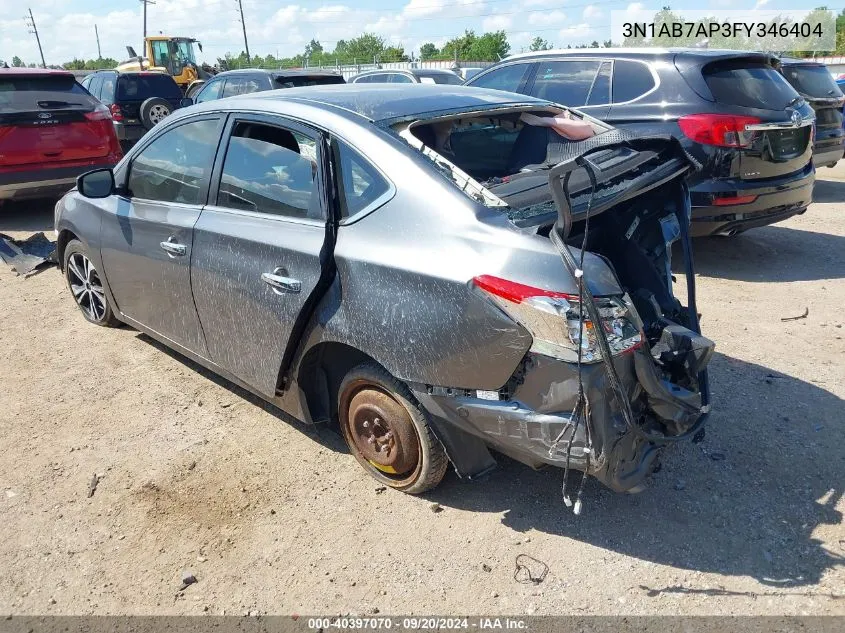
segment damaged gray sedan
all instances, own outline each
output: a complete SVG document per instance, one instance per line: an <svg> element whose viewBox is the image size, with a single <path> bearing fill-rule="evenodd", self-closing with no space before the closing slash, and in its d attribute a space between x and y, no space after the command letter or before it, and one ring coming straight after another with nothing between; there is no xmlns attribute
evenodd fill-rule
<svg viewBox="0 0 845 633"><path fill-rule="evenodd" d="M215 101L178 111L149 133L114 169L86 173L56 207L59 259L71 292L86 319L99 325L129 324L308 423L337 423L355 459L379 482L412 494L437 486L450 462L461 477L474 478L496 466L490 449L535 467L549 465L588 473L618 492L640 488L664 445L700 434L709 409L706 370L714 345L699 332L688 230L690 208L684 177L693 165L673 138L638 139L554 104L511 93L438 85L401 86L390 84L289 89ZM674 296L669 254L677 240L685 257L686 307Z"/></svg>

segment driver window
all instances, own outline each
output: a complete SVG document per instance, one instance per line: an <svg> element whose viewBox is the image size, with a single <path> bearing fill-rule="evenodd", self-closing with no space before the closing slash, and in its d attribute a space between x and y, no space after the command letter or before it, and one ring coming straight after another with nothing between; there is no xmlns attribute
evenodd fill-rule
<svg viewBox="0 0 845 633"><path fill-rule="evenodd" d="M190 204L200 204L204 181L211 169L218 138L218 119L205 119L190 122L168 130L141 151L132 162L129 173L128 186L132 197L154 201Z"/></svg>
<svg viewBox="0 0 845 633"><path fill-rule="evenodd" d="M318 157L315 140L302 134L279 127L250 122L239 122L234 127L225 158L217 202L218 206L254 211L294 218L323 219L318 191L317 171Z"/></svg>

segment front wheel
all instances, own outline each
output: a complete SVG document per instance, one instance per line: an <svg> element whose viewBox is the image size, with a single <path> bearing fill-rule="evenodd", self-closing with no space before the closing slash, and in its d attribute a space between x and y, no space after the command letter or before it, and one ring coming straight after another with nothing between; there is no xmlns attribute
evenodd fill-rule
<svg viewBox="0 0 845 633"><path fill-rule="evenodd" d="M416 401L407 386L375 363L365 363L354 368L345 377L339 389L338 408L341 431L351 452L370 475L383 484L410 494L418 494L436 487L444 477L449 461L442 445L431 430L426 412Z"/></svg>
<svg viewBox="0 0 845 633"><path fill-rule="evenodd" d="M107 298L100 275L92 263L87 249L83 243L74 239L67 244L64 253L64 272L70 291L83 315L89 322L106 327L118 327L121 323L115 316Z"/></svg>

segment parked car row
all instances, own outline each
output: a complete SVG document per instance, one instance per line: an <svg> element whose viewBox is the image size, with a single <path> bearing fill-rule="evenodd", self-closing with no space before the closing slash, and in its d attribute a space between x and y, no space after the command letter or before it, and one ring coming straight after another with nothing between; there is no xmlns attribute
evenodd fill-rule
<svg viewBox="0 0 845 633"><path fill-rule="evenodd" d="M812 198L814 129L816 134L816 164L834 164L844 155L841 114L842 96L836 87L820 81L811 65L784 65L786 76L792 81L811 72L815 81L806 80L800 85L834 105L815 114L802 96L779 74L780 61L766 54L718 50L600 49L590 50L545 51L514 56L479 73L467 85L524 93L578 108L610 124L642 136L669 134L679 139L703 168L690 178L693 235L735 235L753 227L772 223L805 211Z"/></svg>

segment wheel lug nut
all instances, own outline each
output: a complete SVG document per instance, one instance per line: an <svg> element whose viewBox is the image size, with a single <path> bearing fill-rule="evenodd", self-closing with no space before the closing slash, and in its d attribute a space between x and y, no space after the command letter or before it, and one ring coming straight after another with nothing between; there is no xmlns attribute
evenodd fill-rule
<svg viewBox="0 0 845 633"><path fill-rule="evenodd" d="M365 420L363 423L363 428L369 428L370 424L369 421Z"/></svg>

